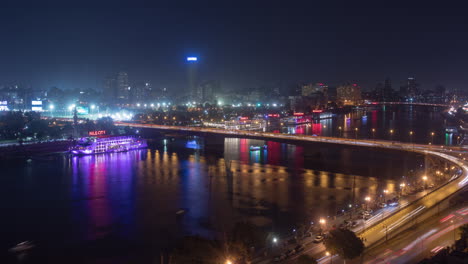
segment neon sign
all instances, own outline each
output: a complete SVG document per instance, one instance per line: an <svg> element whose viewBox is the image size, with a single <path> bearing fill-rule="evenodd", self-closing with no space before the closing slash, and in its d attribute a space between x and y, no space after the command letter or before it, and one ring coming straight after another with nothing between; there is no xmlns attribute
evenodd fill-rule
<svg viewBox="0 0 468 264"><path fill-rule="evenodd" d="M324 111L322 110L312 110L313 113L321 113Z"/></svg>
<svg viewBox="0 0 468 264"><path fill-rule="evenodd" d="M292 115L297 116L302 116L305 114L301 112L294 112L294 114Z"/></svg>
<svg viewBox="0 0 468 264"><path fill-rule="evenodd" d="M279 117L279 114L268 114L268 117Z"/></svg>
<svg viewBox="0 0 468 264"><path fill-rule="evenodd" d="M248 120L250 118L246 117L240 117L240 120Z"/></svg>
<svg viewBox="0 0 468 264"><path fill-rule="evenodd" d="M91 131L87 134L89 134L89 136L93 136L104 135L106 134L106 131L104 130L101 130L97 131Z"/></svg>

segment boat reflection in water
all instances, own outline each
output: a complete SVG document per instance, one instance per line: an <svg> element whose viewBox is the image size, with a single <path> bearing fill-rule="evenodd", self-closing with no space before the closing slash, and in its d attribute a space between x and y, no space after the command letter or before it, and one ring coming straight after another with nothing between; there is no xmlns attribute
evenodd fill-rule
<svg viewBox="0 0 468 264"><path fill-rule="evenodd" d="M77 155L84 155L104 153L118 152L122 152L130 150L143 148L147 148L147 144L146 140L140 138L135 136L99 136L95 137L84 137L79 140L75 146L71 149L71 153Z"/></svg>

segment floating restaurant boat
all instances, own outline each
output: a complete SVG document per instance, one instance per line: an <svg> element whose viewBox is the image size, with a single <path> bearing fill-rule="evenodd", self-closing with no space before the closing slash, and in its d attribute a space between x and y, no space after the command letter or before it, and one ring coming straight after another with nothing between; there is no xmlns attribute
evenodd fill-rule
<svg viewBox="0 0 468 264"><path fill-rule="evenodd" d="M85 137L80 139L75 146L71 149L71 153L75 155L86 155L103 153L122 152L135 149L146 148L147 144L146 140L140 138L135 136L99 136L95 137Z"/></svg>

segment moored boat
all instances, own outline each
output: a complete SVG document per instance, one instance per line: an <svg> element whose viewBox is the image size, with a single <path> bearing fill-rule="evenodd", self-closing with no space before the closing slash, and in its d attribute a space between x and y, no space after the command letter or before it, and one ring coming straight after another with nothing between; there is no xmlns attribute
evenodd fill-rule
<svg viewBox="0 0 468 264"><path fill-rule="evenodd" d="M135 136L98 136L96 137L85 137L80 139L70 152L75 155L86 155L103 153L122 152L130 150L143 148L147 148L147 144L146 140L140 138Z"/></svg>

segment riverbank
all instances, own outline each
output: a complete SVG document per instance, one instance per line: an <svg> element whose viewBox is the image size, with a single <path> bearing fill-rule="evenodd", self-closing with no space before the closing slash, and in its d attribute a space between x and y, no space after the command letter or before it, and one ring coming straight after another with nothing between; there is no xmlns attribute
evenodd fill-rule
<svg viewBox="0 0 468 264"><path fill-rule="evenodd" d="M73 140L53 140L55 141L40 142L36 143L20 144L12 144L5 146L0 147L0 160L5 160L21 158L28 158L34 156L41 156L59 152L63 152L67 151L73 144Z"/></svg>

